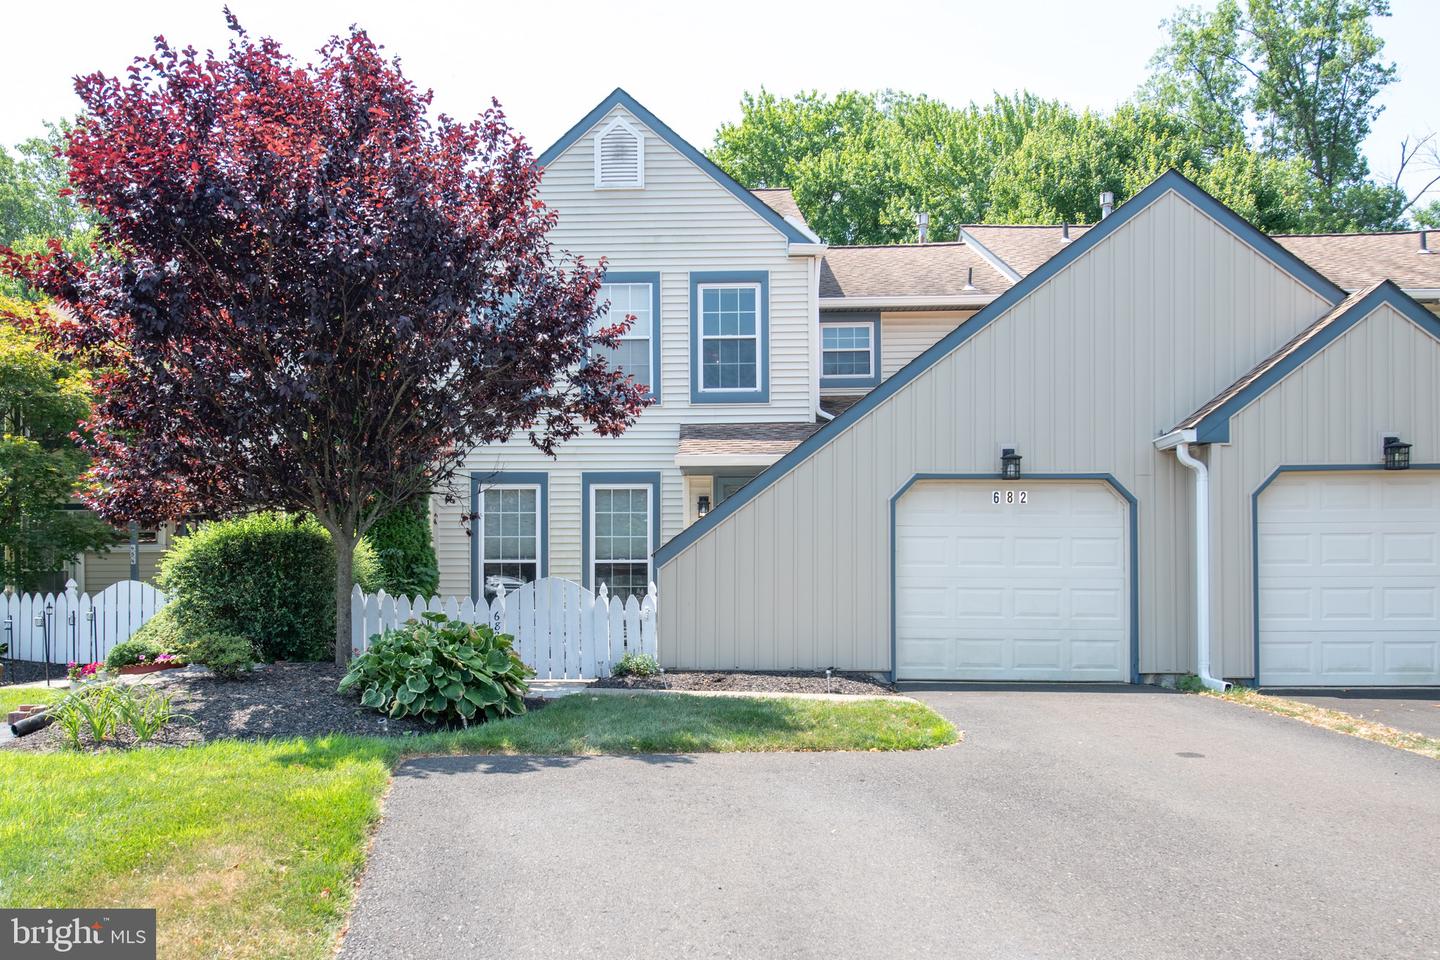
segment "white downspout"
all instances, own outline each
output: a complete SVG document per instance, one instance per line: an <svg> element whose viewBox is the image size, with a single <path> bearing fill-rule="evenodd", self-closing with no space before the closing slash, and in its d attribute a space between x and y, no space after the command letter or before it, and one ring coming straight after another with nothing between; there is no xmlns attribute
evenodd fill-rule
<svg viewBox="0 0 1440 960"><path fill-rule="evenodd" d="M1195 550L1196 582L1195 587L1197 642L1197 677L1207 689L1222 692L1228 688L1228 683L1211 675L1210 641L1210 556L1208 470L1204 462L1191 455L1188 441L1181 441L1175 447L1177 459L1195 473Z"/></svg>

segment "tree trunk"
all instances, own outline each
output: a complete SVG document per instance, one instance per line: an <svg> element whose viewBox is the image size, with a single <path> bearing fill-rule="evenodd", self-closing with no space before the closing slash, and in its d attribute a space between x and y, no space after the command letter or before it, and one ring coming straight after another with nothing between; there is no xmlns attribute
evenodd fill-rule
<svg viewBox="0 0 1440 960"><path fill-rule="evenodd" d="M351 601L353 585L353 570L354 552L358 539L347 533L342 535L338 532L331 532L336 549L335 628L335 663L343 667L349 662L352 652L352 615Z"/></svg>

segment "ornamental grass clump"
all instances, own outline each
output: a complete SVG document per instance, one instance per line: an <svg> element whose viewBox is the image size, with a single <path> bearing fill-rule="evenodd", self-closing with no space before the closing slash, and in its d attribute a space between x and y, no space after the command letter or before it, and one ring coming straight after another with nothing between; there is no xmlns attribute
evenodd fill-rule
<svg viewBox="0 0 1440 960"><path fill-rule="evenodd" d="M338 689L342 692L359 690L362 704L385 713L392 718L418 717L428 723L450 725L495 720L525 712L526 679L535 673L514 653L512 636L495 632L490 626L460 622L437 613L425 613L421 619L376 636L367 652L353 660Z"/></svg>

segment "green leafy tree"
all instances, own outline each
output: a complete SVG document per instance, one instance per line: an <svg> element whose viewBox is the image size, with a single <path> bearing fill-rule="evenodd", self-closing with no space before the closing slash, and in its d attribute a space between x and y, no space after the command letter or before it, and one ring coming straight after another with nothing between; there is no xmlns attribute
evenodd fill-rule
<svg viewBox="0 0 1440 960"><path fill-rule="evenodd" d="M18 321L36 307L0 297L0 474L0 583L24 591L37 590L85 550L103 550L117 539L113 529L85 510L67 510L88 460L69 436L90 411L90 387L83 371L48 352L38 337L23 330Z"/></svg>
<svg viewBox="0 0 1440 960"><path fill-rule="evenodd" d="M1383 41L1373 33L1372 18L1390 15L1386 0L1221 0L1214 10L1185 7L1165 22L1170 38L1152 60L1152 74L1141 97L1182 117L1215 155L1246 142L1268 161L1300 163L1319 189L1302 190L1303 213L1296 215L1304 229L1335 230L1389 229L1398 226L1410 203L1399 186L1373 180L1363 149L1374 121L1383 109L1377 98L1396 77L1395 66L1383 59Z"/></svg>
<svg viewBox="0 0 1440 960"><path fill-rule="evenodd" d="M437 592L439 584L438 562L432 541L429 514L425 498L395 509L375 522L367 537L377 556L381 569L383 589L392 595L415 596L432 596Z"/></svg>
<svg viewBox="0 0 1440 960"><path fill-rule="evenodd" d="M19 145L13 153L0 146L0 248L10 247L22 253L40 252L55 238L73 256L84 258L95 236L88 218L69 194L68 163L60 152L69 136L70 124L49 125L46 136L32 138ZM36 295L11 278L0 278L0 294L31 298Z"/></svg>

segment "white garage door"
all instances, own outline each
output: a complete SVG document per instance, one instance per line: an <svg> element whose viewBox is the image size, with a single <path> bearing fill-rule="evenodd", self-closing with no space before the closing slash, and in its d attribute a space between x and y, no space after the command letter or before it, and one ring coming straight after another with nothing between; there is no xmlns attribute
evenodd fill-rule
<svg viewBox="0 0 1440 960"><path fill-rule="evenodd" d="M896 670L901 679L1129 681L1130 675L1128 508L1105 483L1041 481L1000 484L992 481L926 481L916 484L898 501L896 513Z"/></svg>
<svg viewBox="0 0 1440 960"><path fill-rule="evenodd" d="M1282 475L1259 496L1258 513L1259 677L1265 685L1431 685L1440 683L1440 477L1426 470L1406 473L1294 473Z"/></svg>

